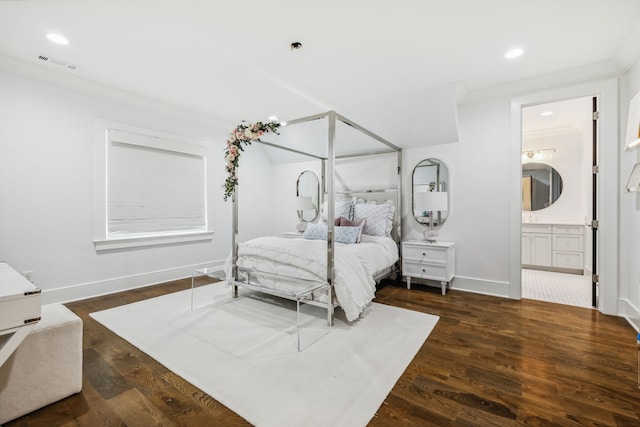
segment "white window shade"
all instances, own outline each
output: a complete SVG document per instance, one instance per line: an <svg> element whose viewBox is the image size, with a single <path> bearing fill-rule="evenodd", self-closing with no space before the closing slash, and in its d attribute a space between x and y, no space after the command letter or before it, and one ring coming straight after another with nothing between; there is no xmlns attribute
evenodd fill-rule
<svg viewBox="0 0 640 427"><path fill-rule="evenodd" d="M198 232L207 230L206 177L206 152L204 147L153 137L109 129L108 136L107 161L107 239L123 237Z"/></svg>

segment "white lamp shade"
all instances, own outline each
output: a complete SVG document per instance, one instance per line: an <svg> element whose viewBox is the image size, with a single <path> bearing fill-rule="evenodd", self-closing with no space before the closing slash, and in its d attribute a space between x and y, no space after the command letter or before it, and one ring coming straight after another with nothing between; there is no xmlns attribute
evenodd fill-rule
<svg viewBox="0 0 640 427"><path fill-rule="evenodd" d="M448 192L418 192L414 194L414 199L415 209L419 211L448 211Z"/></svg>
<svg viewBox="0 0 640 427"><path fill-rule="evenodd" d="M310 196L297 196L296 199L296 209L301 211L302 210L309 210L314 209L313 202L313 198Z"/></svg>

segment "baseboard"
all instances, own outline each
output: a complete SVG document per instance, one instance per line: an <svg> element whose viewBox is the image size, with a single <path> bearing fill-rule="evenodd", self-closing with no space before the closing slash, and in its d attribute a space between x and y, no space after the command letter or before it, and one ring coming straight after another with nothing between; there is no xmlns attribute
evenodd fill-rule
<svg viewBox="0 0 640 427"><path fill-rule="evenodd" d="M509 298L510 292L510 283L506 282L493 281L481 279L459 276L456 275L451 285L452 289L486 295Z"/></svg>
<svg viewBox="0 0 640 427"><path fill-rule="evenodd" d="M631 326L637 331L635 332L640 332L640 310L636 307L629 301L622 298L618 300L618 315L626 319Z"/></svg>
<svg viewBox="0 0 640 427"><path fill-rule="evenodd" d="M63 303L85 299L148 286L170 281L191 277L195 270L208 267L222 268L224 264L225 260L217 260L209 262L196 264L157 271L122 277L52 289L42 291L42 304Z"/></svg>
<svg viewBox="0 0 640 427"><path fill-rule="evenodd" d="M455 276L450 285L450 289L492 296L509 298L509 294L510 284L507 282L500 282L459 276ZM411 278L412 287L416 284L430 286L440 288L441 286L440 282L436 281L417 278ZM403 276L402 281L406 282L406 278Z"/></svg>

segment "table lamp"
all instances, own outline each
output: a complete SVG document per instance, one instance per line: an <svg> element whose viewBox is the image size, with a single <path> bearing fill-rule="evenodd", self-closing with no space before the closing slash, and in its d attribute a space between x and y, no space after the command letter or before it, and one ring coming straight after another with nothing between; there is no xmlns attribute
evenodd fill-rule
<svg viewBox="0 0 640 427"><path fill-rule="evenodd" d="M300 221L296 227L298 232L304 232L306 228L307 223L304 219L304 211L314 209L312 196L296 196L296 207Z"/></svg>
<svg viewBox="0 0 640 427"><path fill-rule="evenodd" d="M436 241L436 236L438 235L438 231L434 229L433 220L434 212L444 211L448 210L448 192L434 192L424 191L422 192L415 192L414 197L415 209L419 211L427 211L429 214L429 228L423 234L425 240L432 242Z"/></svg>

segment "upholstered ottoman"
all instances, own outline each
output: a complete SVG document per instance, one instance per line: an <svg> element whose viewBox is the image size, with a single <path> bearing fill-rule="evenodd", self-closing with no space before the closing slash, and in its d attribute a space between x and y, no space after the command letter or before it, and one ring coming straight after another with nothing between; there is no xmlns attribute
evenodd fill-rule
<svg viewBox="0 0 640 427"><path fill-rule="evenodd" d="M62 304L42 305L41 320L4 364L0 368L0 424L14 419L81 391L82 385L82 320Z"/></svg>

